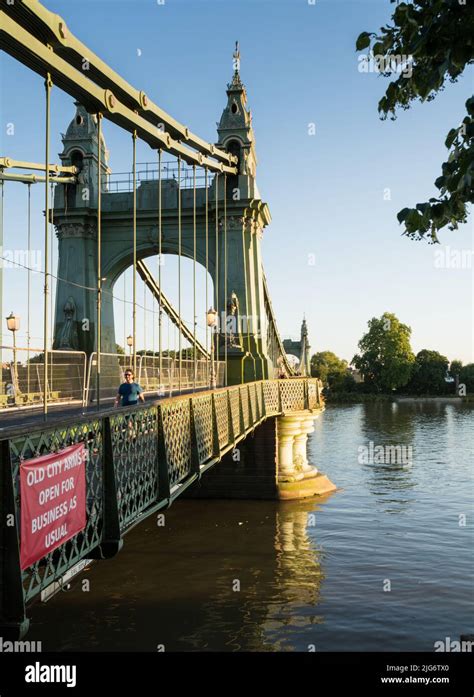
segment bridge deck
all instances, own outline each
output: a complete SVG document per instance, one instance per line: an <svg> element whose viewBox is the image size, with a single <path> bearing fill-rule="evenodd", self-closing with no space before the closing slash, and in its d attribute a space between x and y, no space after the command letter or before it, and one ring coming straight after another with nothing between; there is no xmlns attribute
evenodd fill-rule
<svg viewBox="0 0 474 697"><path fill-rule="evenodd" d="M48 405L48 414L46 422L44 418L42 405L18 409L14 407L0 412L0 440L7 438L12 430L16 433L20 429L37 424L42 424L46 427L57 423L66 418L88 415L93 415L109 413L114 407L114 398L106 398L101 400L101 409L98 410L96 404L85 408L79 401L72 403L52 403ZM173 396L166 396L150 399L145 395L145 404L156 404L175 397L209 392L208 388L198 388L194 391L192 388L180 391L176 390Z"/></svg>

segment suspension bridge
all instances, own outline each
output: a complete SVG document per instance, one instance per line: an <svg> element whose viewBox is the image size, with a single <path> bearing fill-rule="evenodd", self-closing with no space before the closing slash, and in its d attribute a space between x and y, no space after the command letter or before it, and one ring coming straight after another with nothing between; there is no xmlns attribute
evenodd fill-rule
<svg viewBox="0 0 474 697"><path fill-rule="evenodd" d="M79 570L86 560L112 558L122 547L124 534L144 518L170 505L178 496L293 499L325 493L335 488L328 478L308 463L305 444L324 405L319 380L310 377L308 329L303 321L300 342L281 341L262 262L261 239L272 216L257 187L255 135L240 72L240 53L236 44L226 104L218 124L216 144L207 142L156 105L147 94L132 86L81 42L59 17L35 0L1 3L1 49L44 79L44 162L19 161L11 151L0 158L2 262L8 261L3 250L3 210L9 187L27 185L28 253L24 260L9 259L27 274L27 328L25 345L18 345L19 317L13 312L6 318L10 344L2 327L0 334L0 562L0 629L3 636L22 636L28 629L27 606ZM55 88L73 98L76 107L62 138L61 163L51 163L51 102ZM102 127L106 119L131 137L131 172L113 174ZM42 268L34 270L31 261L31 187L44 188ZM145 392L145 405L114 408L113 400L128 368ZM164 258L175 258L174 297L164 291ZM123 321L123 350L118 351L118 300L131 315ZM42 314L42 341L32 342L30 322ZM131 272L131 294L120 299L118 289L125 273ZM147 143L152 155L146 163L137 162L137 147ZM155 306L148 317L138 295L141 287ZM32 273L42 275L42 298L32 292ZM154 337L152 349L137 344L147 327ZM184 297L183 279L192 284L192 298ZM184 304L192 305L192 323L184 319ZM3 263L0 269L0 291L3 295ZM197 282L203 269L205 282Z"/></svg>

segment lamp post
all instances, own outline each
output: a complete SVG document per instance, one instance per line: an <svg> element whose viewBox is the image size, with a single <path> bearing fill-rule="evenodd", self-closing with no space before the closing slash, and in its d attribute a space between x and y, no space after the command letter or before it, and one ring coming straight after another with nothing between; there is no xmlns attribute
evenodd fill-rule
<svg viewBox="0 0 474 697"><path fill-rule="evenodd" d="M217 322L218 318L217 311L211 307L208 311L206 316L207 320L207 325L211 330L211 355L210 360L211 364L210 381L210 389L216 389L216 372L214 364L214 354L215 350L214 347L216 334Z"/></svg>
<svg viewBox="0 0 474 697"><path fill-rule="evenodd" d="M17 362L16 339L16 333L20 327L20 317L16 315L12 311L6 319L7 325L8 330L12 332L13 338L13 383L15 390L15 398L19 390L17 368Z"/></svg>
<svg viewBox="0 0 474 697"><path fill-rule="evenodd" d="M129 348L129 354L130 362L132 359L132 353L133 339L132 335L128 335L126 340Z"/></svg>

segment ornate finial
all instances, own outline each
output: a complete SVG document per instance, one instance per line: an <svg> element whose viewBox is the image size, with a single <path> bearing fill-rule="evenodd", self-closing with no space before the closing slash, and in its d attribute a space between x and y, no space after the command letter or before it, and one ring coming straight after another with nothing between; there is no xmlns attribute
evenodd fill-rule
<svg viewBox="0 0 474 697"><path fill-rule="evenodd" d="M240 56L239 43L237 40L235 43L235 49L233 55L234 74L238 76L240 69Z"/></svg>

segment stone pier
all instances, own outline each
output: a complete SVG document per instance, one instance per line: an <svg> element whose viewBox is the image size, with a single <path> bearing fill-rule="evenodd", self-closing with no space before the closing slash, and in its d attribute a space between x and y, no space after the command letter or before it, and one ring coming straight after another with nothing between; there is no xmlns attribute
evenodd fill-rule
<svg viewBox="0 0 474 697"><path fill-rule="evenodd" d="M222 458L216 466L204 473L200 481L191 487L184 493L184 497L197 498L291 500L326 494L337 489L327 476L308 462L307 453L308 435L314 431L314 422L321 412L321 408L282 414L284 415L269 418Z"/></svg>
<svg viewBox="0 0 474 697"><path fill-rule="evenodd" d="M322 473L316 467L309 464L307 456L307 445L308 435L314 431L314 422L321 413L321 409L308 410L284 414L276 417L276 436L277 450L276 457L278 498L282 500L298 499L327 493L336 490L336 486Z"/></svg>

